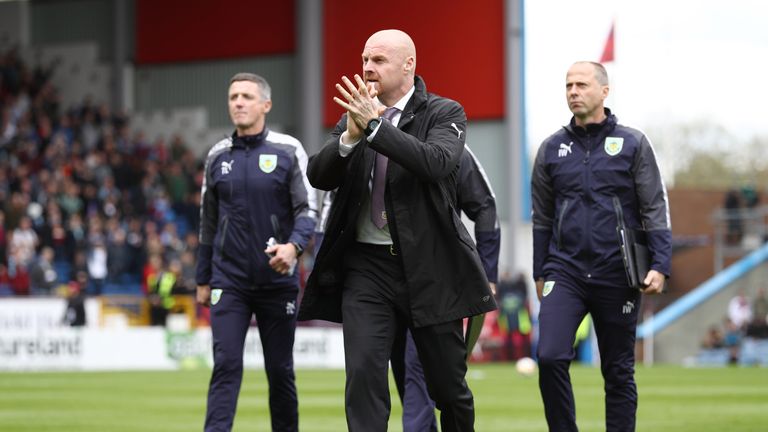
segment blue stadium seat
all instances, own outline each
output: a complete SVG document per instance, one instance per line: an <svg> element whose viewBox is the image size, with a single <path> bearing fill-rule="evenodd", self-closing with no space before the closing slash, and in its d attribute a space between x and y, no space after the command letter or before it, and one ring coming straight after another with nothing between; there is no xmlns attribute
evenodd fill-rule
<svg viewBox="0 0 768 432"><path fill-rule="evenodd" d="M103 285L102 295L142 295L141 289L141 285L138 283L118 283L110 282Z"/></svg>
<svg viewBox="0 0 768 432"><path fill-rule="evenodd" d="M69 262L65 261L56 261L52 264L57 274L57 282L61 284L65 284L71 281L70 280L71 266Z"/></svg>
<svg viewBox="0 0 768 432"><path fill-rule="evenodd" d="M743 340L739 357L739 364L743 366L768 366L768 340L764 340L748 337Z"/></svg>
<svg viewBox="0 0 768 432"><path fill-rule="evenodd" d="M706 349L699 352L696 358L696 366L727 366L729 363L730 354L728 348L723 348L719 349Z"/></svg>

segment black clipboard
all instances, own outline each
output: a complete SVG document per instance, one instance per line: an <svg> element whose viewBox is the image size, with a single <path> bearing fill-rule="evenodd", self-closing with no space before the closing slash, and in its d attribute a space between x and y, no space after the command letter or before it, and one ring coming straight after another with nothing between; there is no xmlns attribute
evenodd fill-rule
<svg viewBox="0 0 768 432"><path fill-rule="evenodd" d="M623 211L619 199L614 196L613 201L617 219L617 231L620 249L629 286L635 289L642 290L647 287L643 282L650 269L650 255L644 230L636 230L626 227L623 217Z"/></svg>

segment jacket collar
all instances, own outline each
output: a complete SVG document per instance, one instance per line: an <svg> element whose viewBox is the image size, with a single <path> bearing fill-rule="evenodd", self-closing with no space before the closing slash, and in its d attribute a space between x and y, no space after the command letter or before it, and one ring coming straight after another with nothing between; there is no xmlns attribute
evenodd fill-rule
<svg viewBox="0 0 768 432"><path fill-rule="evenodd" d="M420 111L423 105L426 103L428 96L426 89L426 85L423 79L417 75L414 79L414 85L415 89L413 95L406 105L398 124L398 129L401 129L414 118L416 112Z"/></svg>
<svg viewBox="0 0 768 432"><path fill-rule="evenodd" d="M612 129L616 125L618 121L616 116L612 114L611 110L608 108L604 108L604 110L606 117L602 122L598 123L587 124L586 127L577 126L575 122L575 117L572 117L569 123L565 128L571 134L578 136L583 136L588 134L593 135L597 135L602 131Z"/></svg>
<svg viewBox="0 0 768 432"><path fill-rule="evenodd" d="M257 146L263 143L269 133L269 130L266 126L260 133L253 135L238 136L236 131L233 132L231 137L233 145L233 147L240 148L244 148L248 147L252 148Z"/></svg>

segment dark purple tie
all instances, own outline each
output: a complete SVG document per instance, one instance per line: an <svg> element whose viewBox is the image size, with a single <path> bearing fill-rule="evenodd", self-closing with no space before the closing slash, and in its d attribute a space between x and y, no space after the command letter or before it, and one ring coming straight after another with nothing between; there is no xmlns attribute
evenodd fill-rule
<svg viewBox="0 0 768 432"><path fill-rule="evenodd" d="M384 194L386 183L386 172L388 161L387 157L377 152L375 162L374 174L371 192L371 219L373 223L377 228L382 229L387 223L387 218L384 200ZM382 117L391 122L394 117L399 111L397 108L391 107L386 109Z"/></svg>

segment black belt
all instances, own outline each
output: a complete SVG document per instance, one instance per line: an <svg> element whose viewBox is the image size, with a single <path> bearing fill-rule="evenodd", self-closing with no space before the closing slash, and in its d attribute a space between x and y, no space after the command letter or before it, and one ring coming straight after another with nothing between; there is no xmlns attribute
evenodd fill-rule
<svg viewBox="0 0 768 432"><path fill-rule="evenodd" d="M392 256L397 256L398 254L393 244L376 244L357 242L357 246L361 249L365 249L379 251L385 251Z"/></svg>

